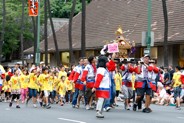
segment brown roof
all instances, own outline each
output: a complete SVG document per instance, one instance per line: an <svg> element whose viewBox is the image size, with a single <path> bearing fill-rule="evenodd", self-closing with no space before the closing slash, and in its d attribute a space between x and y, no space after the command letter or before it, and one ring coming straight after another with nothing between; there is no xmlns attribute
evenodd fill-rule
<svg viewBox="0 0 184 123"><path fill-rule="evenodd" d="M131 41L135 41L136 43L140 45L142 38L142 31L147 31L147 0L94 0L86 7L86 49L90 49L99 48L103 46L105 40L111 40L115 39L115 31L120 24L123 28L124 36ZM184 2L181 0L168 0L167 3L168 10L169 28L169 35L168 37L169 43L179 43L184 42ZM152 0L152 30L155 34L155 45L162 45L164 33L164 23L162 5L162 0ZM80 40L81 32L81 13L74 17L73 22L73 47L76 51L81 48ZM69 49L68 40L68 24L67 24L56 32L59 47L60 51L65 51ZM50 51L54 51L55 49L52 35L48 39L49 44L48 45ZM40 47L43 52L44 50L44 41L42 41ZM30 48L24 52L32 52L34 48Z"/></svg>

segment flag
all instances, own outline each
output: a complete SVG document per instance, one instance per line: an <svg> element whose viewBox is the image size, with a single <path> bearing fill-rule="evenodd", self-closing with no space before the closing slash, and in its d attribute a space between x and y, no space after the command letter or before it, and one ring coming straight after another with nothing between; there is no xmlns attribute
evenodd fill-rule
<svg viewBox="0 0 184 123"><path fill-rule="evenodd" d="M38 3L39 5L38 0L28 0L28 4L29 16L38 16Z"/></svg>

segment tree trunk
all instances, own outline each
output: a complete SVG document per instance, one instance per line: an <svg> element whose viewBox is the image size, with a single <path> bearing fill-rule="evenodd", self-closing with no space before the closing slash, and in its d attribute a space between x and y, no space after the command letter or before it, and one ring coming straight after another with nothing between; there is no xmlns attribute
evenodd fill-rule
<svg viewBox="0 0 184 123"><path fill-rule="evenodd" d="M44 0L44 9L45 13L44 17L45 21L44 19L45 22L44 23L44 32L45 46L45 65L48 66L48 46L47 33L47 0Z"/></svg>
<svg viewBox="0 0 184 123"><path fill-rule="evenodd" d="M75 59L73 51L72 42L72 23L75 10L76 2L76 0L73 0L73 4L71 10L71 12L69 20L68 36L69 42L69 49L70 63L74 64L75 63Z"/></svg>
<svg viewBox="0 0 184 123"><path fill-rule="evenodd" d="M164 19L165 28L164 29L164 66L168 67L168 20L167 7L166 0L162 0L163 11Z"/></svg>
<svg viewBox="0 0 184 123"><path fill-rule="evenodd" d="M5 4L5 0L1 1L3 2L2 12L3 10L2 15L3 19L2 20L2 29L0 43L0 64L2 60L2 49L4 40L5 28L5 17L6 13Z"/></svg>
<svg viewBox="0 0 184 123"><path fill-rule="evenodd" d="M86 1L84 0L82 0L82 17L81 30L81 57L85 57L86 56L85 52L86 48L86 42L85 39L86 41L85 32L85 26L86 12Z"/></svg>
<svg viewBox="0 0 184 123"><path fill-rule="evenodd" d="M50 4L50 0L48 0L48 5L49 17L51 25L53 35L55 47L56 55L57 65L59 66L61 62L61 60L60 62L61 58L59 52L57 40L55 31L52 19L51 14Z"/></svg>
<svg viewBox="0 0 184 123"><path fill-rule="evenodd" d="M24 65L24 44L22 43L24 43L23 39L24 41L23 37L24 39L23 35L24 25L24 10L25 4L25 0L22 0L22 11L21 24L21 34L20 38L21 46L21 59L23 67Z"/></svg>

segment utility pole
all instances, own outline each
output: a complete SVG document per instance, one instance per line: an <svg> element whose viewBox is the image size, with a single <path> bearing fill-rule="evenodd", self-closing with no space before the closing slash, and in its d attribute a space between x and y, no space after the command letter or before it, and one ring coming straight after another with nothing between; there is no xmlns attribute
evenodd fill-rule
<svg viewBox="0 0 184 123"><path fill-rule="evenodd" d="M0 43L0 64L2 60L2 49L4 40L5 28L5 13L6 15L5 6L5 0L2 0L3 5L2 10L3 10L2 15L3 19L2 17L2 29Z"/></svg>
<svg viewBox="0 0 184 123"><path fill-rule="evenodd" d="M24 25L24 10L25 4L25 0L22 0L22 13L21 26L21 34L20 38L21 42L21 56L22 66L24 66L24 39L23 35Z"/></svg>
<svg viewBox="0 0 184 123"><path fill-rule="evenodd" d="M85 57L86 56L85 52L86 48L86 43L85 39L86 41L85 32L85 27L86 13L86 0L82 0L82 18L81 31L81 57Z"/></svg>
<svg viewBox="0 0 184 123"><path fill-rule="evenodd" d="M37 66L38 65L40 64L40 0L38 0L38 15L37 28L37 45L36 56L36 60L35 58L36 62L35 62Z"/></svg>
<svg viewBox="0 0 184 123"><path fill-rule="evenodd" d="M44 33L45 47L45 65L48 66L48 46L47 33L47 0L44 0L44 9L45 13L44 18Z"/></svg>
<svg viewBox="0 0 184 123"><path fill-rule="evenodd" d="M146 39L147 43L146 41L147 45L147 49L149 52L150 55L151 41L151 26L152 12L152 0L148 0L148 24L147 37L147 41Z"/></svg>

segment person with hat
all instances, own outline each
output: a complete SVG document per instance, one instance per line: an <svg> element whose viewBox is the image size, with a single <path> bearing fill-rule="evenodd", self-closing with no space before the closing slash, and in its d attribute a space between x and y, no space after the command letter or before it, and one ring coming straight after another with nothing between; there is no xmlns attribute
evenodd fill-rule
<svg viewBox="0 0 184 123"><path fill-rule="evenodd" d="M105 100L110 98L110 85L111 83L109 72L106 67L106 62L107 64L108 60L106 56L100 56L98 60L97 69L97 73L96 75L94 87L93 86L92 92L97 92L95 93L96 95L97 100L98 98L96 109L97 112L96 115L97 118L104 118L104 116L102 114L103 107Z"/></svg>
<svg viewBox="0 0 184 123"><path fill-rule="evenodd" d="M140 101L141 101L144 96L145 92L146 94L146 98L145 107L142 111L146 113L149 113L153 111L149 108L151 101L152 90L152 86L153 86L151 81L155 79L156 77L157 76L152 76L154 71L155 69L156 71L156 66L151 66L149 60L150 62L150 57L149 55L145 55L142 59L141 57L141 61L139 61L139 65L134 69L134 71L136 74L136 79L135 86L137 94L136 101L133 106L133 110L135 111L137 110L137 106Z"/></svg>

